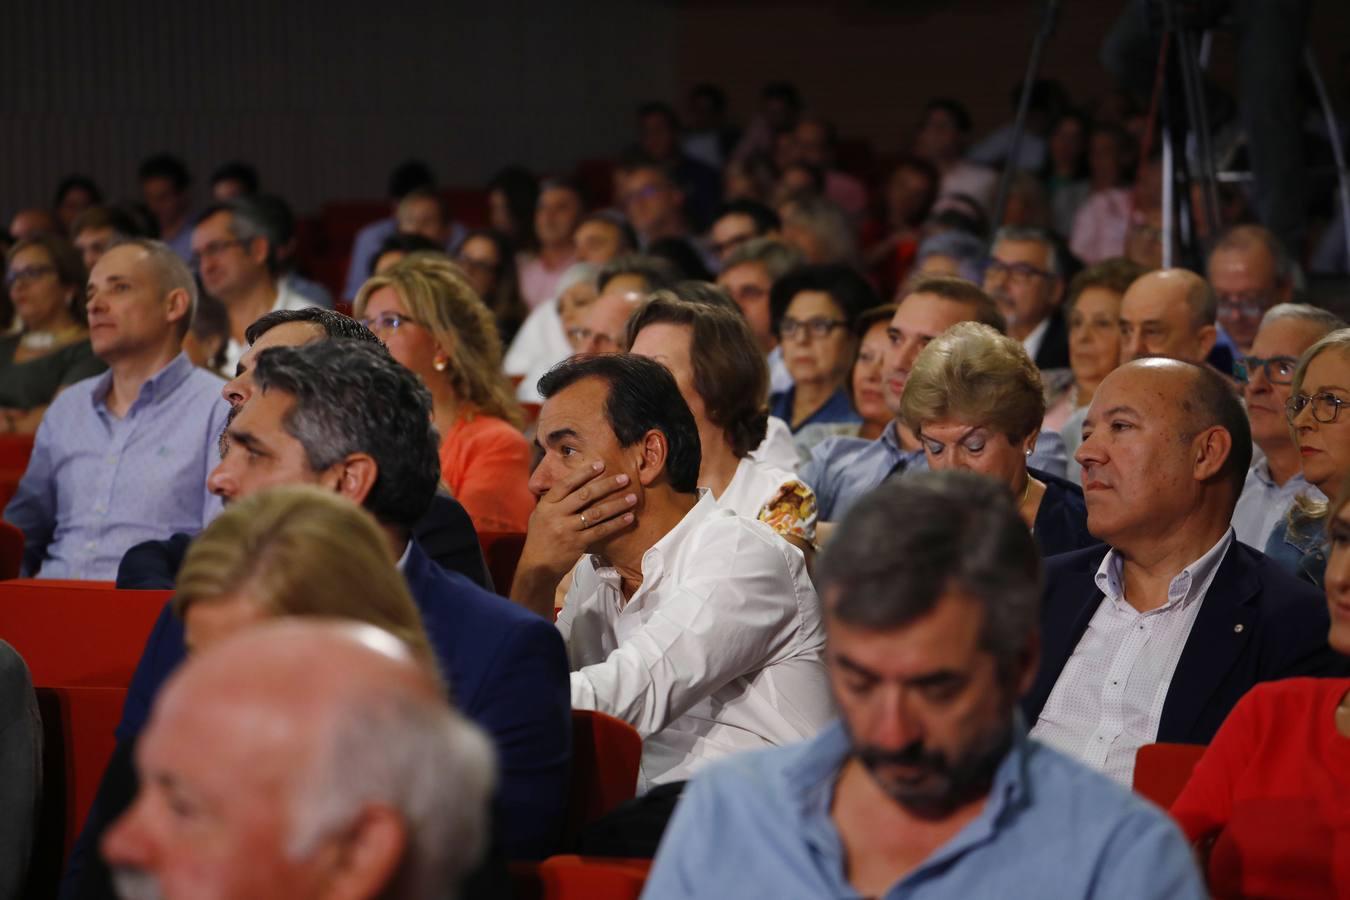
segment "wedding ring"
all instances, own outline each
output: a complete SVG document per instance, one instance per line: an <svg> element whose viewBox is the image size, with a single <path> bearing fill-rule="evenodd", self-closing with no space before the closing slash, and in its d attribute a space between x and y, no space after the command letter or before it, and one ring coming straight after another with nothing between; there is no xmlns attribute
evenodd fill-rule
<svg viewBox="0 0 1350 900"><path fill-rule="evenodd" d="M588 526L585 514L579 514L582 527L584 531Z"/></svg>

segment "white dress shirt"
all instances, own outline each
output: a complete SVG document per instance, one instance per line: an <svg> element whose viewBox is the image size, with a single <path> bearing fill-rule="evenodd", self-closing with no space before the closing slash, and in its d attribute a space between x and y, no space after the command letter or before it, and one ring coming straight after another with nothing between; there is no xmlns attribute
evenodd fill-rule
<svg viewBox="0 0 1350 900"><path fill-rule="evenodd" d="M1043 343L1050 326L1050 317L1046 317L1021 342L1029 358L1035 359Z"/></svg>
<svg viewBox="0 0 1350 900"><path fill-rule="evenodd" d="M709 492L700 490L700 500L682 521L643 555L641 585L625 605L618 572L590 556L582 557L557 623L569 650L573 708L604 711L633 725L644 738L639 787L687 779L706 762L736 752L785 744L812 736L835 716L823 660L824 636L819 602L799 552L765 525L720 508Z"/></svg>
<svg viewBox="0 0 1350 900"><path fill-rule="evenodd" d="M287 281L281 280L276 283L277 296L273 306L269 313L282 310L297 310L312 307L316 305L312 300L294 291ZM235 376L239 360L247 349L247 345L237 341L232 336L228 339L223 368L217 373L229 379Z"/></svg>
<svg viewBox="0 0 1350 900"><path fill-rule="evenodd" d="M1094 578L1104 597L1059 676L1030 735L1130 787L1137 748L1155 740L1172 677L1207 592L1235 536L1230 528L1210 550L1179 573L1169 584L1167 603L1142 614L1125 600L1122 573L1123 560L1114 549L1107 553Z"/></svg>
<svg viewBox="0 0 1350 900"><path fill-rule="evenodd" d="M748 454L751 459L793 472L799 468L800 460L790 427L786 422L776 416L769 416L765 436L761 444Z"/></svg>
<svg viewBox="0 0 1350 900"><path fill-rule="evenodd" d="M814 493L791 471L747 457L740 460L733 478L717 499L719 505L734 512L740 516L763 521L781 535L799 537L814 544L818 512Z"/></svg>
<svg viewBox="0 0 1350 900"><path fill-rule="evenodd" d="M1261 459L1251 465L1241 494L1232 517L1232 522L1238 541L1263 551L1270 536L1278 524L1285 518L1297 497L1303 494L1316 501L1326 501L1323 493L1305 480L1300 471L1282 485L1276 485L1270 473L1267 460Z"/></svg>
<svg viewBox="0 0 1350 900"><path fill-rule="evenodd" d="M557 298L552 298L543 302L529 313L510 346L503 360L503 370L509 375L523 376L516 392L516 399L522 402L540 402L542 398L537 389L537 380L551 368L572 354L558 309Z"/></svg>

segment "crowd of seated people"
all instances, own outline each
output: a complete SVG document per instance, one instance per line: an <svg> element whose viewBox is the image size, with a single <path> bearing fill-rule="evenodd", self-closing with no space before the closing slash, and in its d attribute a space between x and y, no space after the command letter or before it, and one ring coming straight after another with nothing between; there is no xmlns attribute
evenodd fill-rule
<svg viewBox="0 0 1350 900"><path fill-rule="evenodd" d="M1350 327L1304 293L1301 255L1239 209L1208 236L1201 271L1160 266L1158 172L1129 108L1088 113L1040 82L1017 160L1004 127L976 145L973 117L957 99L931 99L901 155L858 167L832 124L787 84L769 85L745 130L729 125L721 92L704 84L691 96L690 128L666 102L644 103L609 184L507 166L484 189L485 222L460 215L426 164L409 159L390 173L385 217L353 231L331 285L308 279L294 214L246 161L218 166L200 204L183 161L160 153L139 168L140 208L111 206L88 178L64 180L52 209L24 209L10 221L0 355L0 433L32 445L3 517L23 535L21 576L173 591L137 655L111 756L64 873L62 898L179 895L210 881L228 896L300 896L323 884L352 884L351 896L509 896L512 866L566 852L652 860L651 897L987 895L1014 883L1028 896L1350 895L1350 503ZM642 742L633 797L574 829L568 821L574 710L616 718ZM1131 796L1139 749L1158 742L1209 745L1170 815ZM20 657L4 653L5 708L15 803L35 804L32 691ZM0 832L0 861L24 858L34 835ZM1003 219L993 220L1000 166L1017 169ZM504 569L483 549L505 534L519 552ZM194 803L209 809L209 829L176 821Z"/></svg>

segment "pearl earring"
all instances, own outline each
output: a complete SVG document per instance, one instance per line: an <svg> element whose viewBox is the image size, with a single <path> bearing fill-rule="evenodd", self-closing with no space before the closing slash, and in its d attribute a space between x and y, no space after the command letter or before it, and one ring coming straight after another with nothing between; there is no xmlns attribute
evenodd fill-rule
<svg viewBox="0 0 1350 900"><path fill-rule="evenodd" d="M444 357L437 357L433 362L433 368L438 372L444 372L448 366L448 359Z"/></svg>

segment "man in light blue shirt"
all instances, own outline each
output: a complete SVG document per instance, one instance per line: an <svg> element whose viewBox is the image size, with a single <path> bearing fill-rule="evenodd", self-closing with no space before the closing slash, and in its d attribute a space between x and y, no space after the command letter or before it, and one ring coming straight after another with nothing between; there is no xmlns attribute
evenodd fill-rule
<svg viewBox="0 0 1350 900"><path fill-rule="evenodd" d="M221 506L204 487L229 407L219 396L221 380L194 366L180 348L196 303L196 284L188 268L165 243L138 238L116 244L96 263L88 283L90 339L94 353L110 366L105 374L73 384L54 399L39 428L29 466L3 516L25 534L24 576L113 581L122 555L133 545L174 532L198 533Z"/></svg>
<svg viewBox="0 0 1350 900"><path fill-rule="evenodd" d="M889 482L855 505L822 559L816 575L826 610L830 680L842 719L806 743L732 757L709 767L688 786L657 855L644 897L915 898L1014 896L1044 898L1204 898L1206 891L1185 838L1161 811L1083 766L1026 737L1016 699L1031 683L1037 666L1040 565L1034 543L1006 487L970 472L945 471Z"/></svg>

